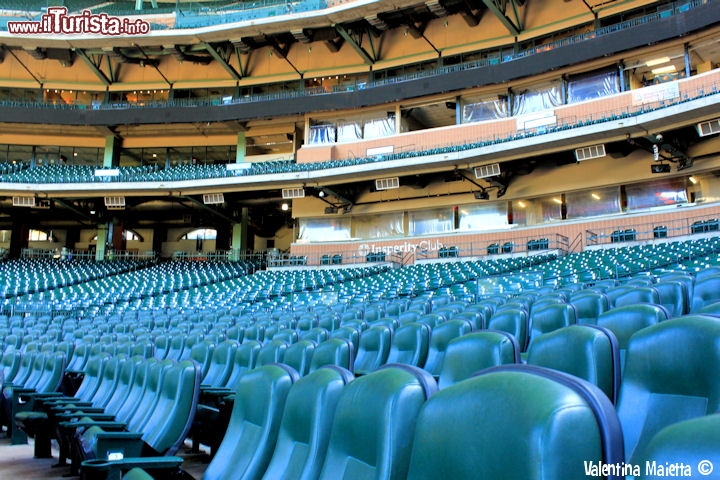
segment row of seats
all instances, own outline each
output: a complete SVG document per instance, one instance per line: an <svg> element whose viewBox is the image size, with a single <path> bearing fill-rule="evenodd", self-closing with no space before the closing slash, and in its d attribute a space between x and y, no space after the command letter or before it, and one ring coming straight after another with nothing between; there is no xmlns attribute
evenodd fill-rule
<svg viewBox="0 0 720 480"><path fill-rule="evenodd" d="M720 455L711 449L718 444L717 423L718 383L714 381L719 359L720 320L714 316L693 315L670 319L639 331L630 338L624 375L615 406L601 389L579 377L536 365L511 364L485 368L441 389L428 373L413 366L390 364L359 378L336 366L323 367L303 377L286 365L268 364L249 371L239 379L226 433L204 475L203 479L298 478L343 479L370 478L406 479L455 478L543 479L601 477L621 479L634 474L633 465L645 465L645 461L687 461L672 455L680 451L693 458L717 459ZM85 462L82 469L127 470L143 466L156 475L181 468L181 458L164 458L159 465L137 457L118 461ZM585 465L598 463L630 466L588 474ZM136 470L128 478L142 474Z"/></svg>

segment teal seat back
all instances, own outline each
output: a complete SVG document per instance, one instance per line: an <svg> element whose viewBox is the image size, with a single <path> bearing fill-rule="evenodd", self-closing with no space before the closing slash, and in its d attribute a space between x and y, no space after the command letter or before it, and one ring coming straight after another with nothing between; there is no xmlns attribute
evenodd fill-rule
<svg viewBox="0 0 720 480"><path fill-rule="evenodd" d="M199 365L201 373L201 378L205 376L209 370L215 346L214 344L204 341L200 341L192 346L189 352L188 359L195 361Z"/></svg>
<svg viewBox="0 0 720 480"><path fill-rule="evenodd" d="M486 370L473 377L442 390L429 399L420 413L414 435L408 480L463 479L492 480L544 480L600 478L586 475L585 462L619 463L623 461L622 435L614 408L605 395L593 385L563 373L526 365L506 365ZM610 474L609 479L620 480L625 476Z"/></svg>
<svg viewBox="0 0 720 480"><path fill-rule="evenodd" d="M330 337L333 338L342 338L347 339L352 342L354 350L355 352L359 346L359 341L361 333L361 329L351 326L343 326L331 332Z"/></svg>
<svg viewBox="0 0 720 480"><path fill-rule="evenodd" d="M534 309L530 315L529 324L529 345L531 345L533 340L538 336L576 323L576 310L572 304L551 304L538 308Z"/></svg>
<svg viewBox="0 0 720 480"><path fill-rule="evenodd" d="M298 379L297 372L287 366L279 364L269 364L254 369L242 376L237 386L237 391L228 427L223 440L203 476L203 480L232 480L260 478L270 461L280 428L282 416L288 394L292 386Z"/></svg>
<svg viewBox="0 0 720 480"><path fill-rule="evenodd" d="M263 343L265 337L264 333L266 329L261 325L256 324L245 327L244 331L243 342L250 340L255 340Z"/></svg>
<svg viewBox="0 0 720 480"><path fill-rule="evenodd" d="M691 312L697 312L704 306L720 301L720 275L711 275L704 278L696 280L694 287L691 308Z"/></svg>
<svg viewBox="0 0 720 480"><path fill-rule="evenodd" d="M232 368L230 375L224 385L233 389L242 375L249 370L255 368L261 347L260 342L253 340L247 340L238 346L238 348L234 356Z"/></svg>
<svg viewBox="0 0 720 480"><path fill-rule="evenodd" d="M198 401L201 376L201 371L195 362L188 360L180 362L166 371L163 379L159 397L155 405L151 416L143 427L143 441L159 455L174 455L185 439L190 429Z"/></svg>
<svg viewBox="0 0 720 480"><path fill-rule="evenodd" d="M662 282L655 284L654 288L658 292L659 298L659 304L665 307L673 317L683 315L689 313L690 307L690 302L687 290L686 283L679 281L667 280Z"/></svg>
<svg viewBox="0 0 720 480"><path fill-rule="evenodd" d="M459 337L472 331L473 327L470 321L461 319L454 319L443 323L434 328L431 332L427 358L423 368L431 374L435 376L439 376L443 362L449 342L455 338Z"/></svg>
<svg viewBox="0 0 720 480"><path fill-rule="evenodd" d="M632 305L641 303L660 304L660 297L658 292L653 286L636 286L628 291L621 294L616 297L613 304L615 308L628 305Z"/></svg>
<svg viewBox="0 0 720 480"><path fill-rule="evenodd" d="M674 465L681 461L685 468L681 469L676 476L691 476L684 472L689 472L696 478L717 478L717 469L720 464L720 414L716 414L704 416L678 422L668 426L659 431L650 441L639 457L639 461L646 473L641 478L649 480L661 480L669 477L661 468L667 465Z"/></svg>
<svg viewBox="0 0 720 480"><path fill-rule="evenodd" d="M263 476L264 480L286 479L309 480L318 477L326 455L332 424L339 399L344 388L354 377L350 371L336 366L324 366L298 380L291 388L288 394L276 445L269 465Z"/></svg>
<svg viewBox="0 0 720 480"><path fill-rule="evenodd" d="M129 397L129 393L132 387L137 368L143 362L138 358L134 357L121 364L117 378L116 387L104 407L107 413L114 414L126 403Z"/></svg>
<svg viewBox="0 0 720 480"><path fill-rule="evenodd" d="M185 340L186 336L184 334L176 333L169 340L169 347L165 358L177 361L179 361L181 358L185 349Z"/></svg>
<svg viewBox="0 0 720 480"><path fill-rule="evenodd" d="M346 369L352 372L354 367L354 356L355 348L353 343L349 339L338 337L334 337L320 343L316 346L312 356L309 368L309 373L327 365L335 365Z"/></svg>
<svg viewBox="0 0 720 480"><path fill-rule="evenodd" d="M301 332L300 339L305 340L311 340L317 343L319 343L329 338L329 331L324 328L320 327L314 327L306 331Z"/></svg>
<svg viewBox="0 0 720 480"><path fill-rule="evenodd" d="M35 387L36 392L42 393L53 392L57 391L59 388L65 373L66 359L66 355L61 352L53 352L45 355L45 361L43 367L43 371L41 376Z"/></svg>
<svg viewBox="0 0 720 480"><path fill-rule="evenodd" d="M514 336L517 341L521 351L526 351L528 340L528 319L526 311L524 309L510 306L498 311L490 317L487 328L493 330L499 330L509 333Z"/></svg>
<svg viewBox="0 0 720 480"><path fill-rule="evenodd" d="M528 349L527 363L564 372L583 379L599 387L614 404L616 402L620 379L620 366L619 349L617 340L611 331L594 325L581 324L568 326L536 337Z"/></svg>
<svg viewBox="0 0 720 480"><path fill-rule="evenodd" d="M596 292L583 292L572 296L568 303L575 306L575 312L577 316L577 323L589 323L596 324L599 316L608 309L608 300L604 293Z"/></svg>
<svg viewBox="0 0 720 480"><path fill-rule="evenodd" d="M312 340L301 340L288 346L285 352L283 363L291 367L298 372L299 376L302 377L306 375L309 371L311 362L317 343Z"/></svg>
<svg viewBox="0 0 720 480"><path fill-rule="evenodd" d="M409 323L395 330L392 339L390 349L385 363L398 363L422 367L424 366L427 356L431 328L426 324L417 322L419 323Z"/></svg>
<svg viewBox="0 0 720 480"><path fill-rule="evenodd" d="M6 352L2 355L2 362L0 374L0 383L4 384L5 382L11 383L19 370L22 358L22 355L20 351L14 349Z"/></svg>
<svg viewBox="0 0 720 480"><path fill-rule="evenodd" d="M436 383L428 373L415 367L403 365L389 364L376 371L356 379L345 386L339 400L333 421L327 453L319 480L351 480L374 479L400 480L406 478L411 449L411 440L419 411L424 403L437 389Z"/></svg>
<svg viewBox="0 0 720 480"><path fill-rule="evenodd" d="M272 339L284 341L289 344L293 344L299 340L299 335L297 330L286 328L284 328L277 331L272 337Z"/></svg>
<svg viewBox="0 0 720 480"><path fill-rule="evenodd" d="M625 358L630 338L634 333L646 327L656 324L669 318L669 314L665 308L658 305L644 304L637 304L614 308L602 314L598 319L597 325L606 328L613 332L617 338L620 351L621 371L624 369Z"/></svg>
<svg viewBox="0 0 720 480"><path fill-rule="evenodd" d="M361 334L359 344L354 363L354 372L357 374L365 374L376 370L385 363L389 352L392 339L392 333L389 327L380 325L376 325L367 329Z"/></svg>
<svg viewBox="0 0 720 480"><path fill-rule="evenodd" d="M205 385L219 387L225 385L232 371L234 357L238 349L239 343L234 340L225 340L217 345L213 352L209 368L203 377L202 384Z"/></svg>
<svg viewBox="0 0 720 480"><path fill-rule="evenodd" d="M129 431L140 431L153 414L155 405L158 400L163 384L166 373L177 364L174 361L166 359L155 363L153 361L150 367L145 374L145 383L139 393L135 393L137 388L135 384L132 391L135 396L135 401L126 403L116 415L126 423Z"/></svg>
<svg viewBox="0 0 720 480"><path fill-rule="evenodd" d="M256 362L256 366L266 365L272 363L282 363L283 361L285 352L289 345L287 342L280 340L270 340L265 343L258 352L258 356Z"/></svg>
<svg viewBox="0 0 720 480"><path fill-rule="evenodd" d="M652 437L663 427L684 420L717 412L720 408L720 384L717 380L720 369L720 319L711 316L691 315L671 319L646 328L634 334L629 343L617 409L625 437L626 458L633 464Z"/></svg>
<svg viewBox="0 0 720 480"><path fill-rule="evenodd" d="M442 389L471 377L476 372L494 366L520 362L520 349L514 337L506 332L489 330L472 332L454 339L449 342L441 369L439 373L438 382L439 388Z"/></svg>

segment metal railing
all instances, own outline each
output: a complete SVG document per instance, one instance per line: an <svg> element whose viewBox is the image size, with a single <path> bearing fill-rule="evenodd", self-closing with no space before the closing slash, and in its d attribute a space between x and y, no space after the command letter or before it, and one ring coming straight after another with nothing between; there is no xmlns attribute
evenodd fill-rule
<svg viewBox="0 0 720 480"><path fill-rule="evenodd" d="M716 232L720 235L720 222L716 216L706 215L683 218L670 221L662 221L637 224L628 223L627 225L618 227L608 231L601 231L586 229L585 234L585 241L587 246L594 246L633 242L649 242L691 235Z"/></svg>

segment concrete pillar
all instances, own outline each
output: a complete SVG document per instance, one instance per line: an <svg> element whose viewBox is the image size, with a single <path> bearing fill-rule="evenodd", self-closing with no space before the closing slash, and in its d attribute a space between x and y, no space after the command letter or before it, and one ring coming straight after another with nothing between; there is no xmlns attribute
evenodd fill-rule
<svg viewBox="0 0 720 480"><path fill-rule="evenodd" d="M120 141L114 136L105 136L105 145L103 161L103 168L112 168L118 166L119 162L120 145Z"/></svg>
<svg viewBox="0 0 720 480"><path fill-rule="evenodd" d="M11 258L19 258L23 249L28 248L28 238L29 230L27 225L22 223L16 223L14 222L11 229L9 253Z"/></svg>
<svg viewBox="0 0 720 480"><path fill-rule="evenodd" d="M106 224L99 224L97 228L97 240L95 260L98 261L102 261L105 259L107 239L108 233Z"/></svg>
<svg viewBox="0 0 720 480"><path fill-rule="evenodd" d="M246 135L244 131L238 132L237 137L236 159L236 163L241 163L245 162L246 150Z"/></svg>
<svg viewBox="0 0 720 480"><path fill-rule="evenodd" d="M243 251L247 249L247 237L249 217L248 207L243 207L241 211L241 222L232 224L232 248L231 259L235 261L240 260L241 254Z"/></svg>

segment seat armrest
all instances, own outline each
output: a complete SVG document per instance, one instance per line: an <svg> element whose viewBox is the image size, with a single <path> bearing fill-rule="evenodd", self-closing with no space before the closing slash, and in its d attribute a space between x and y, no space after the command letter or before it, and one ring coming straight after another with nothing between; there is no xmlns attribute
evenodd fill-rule
<svg viewBox="0 0 720 480"><path fill-rule="evenodd" d="M132 457L141 457L143 449L142 432L131 432L117 431L113 432L107 431L102 431L95 434L95 443L94 447L96 458L108 458L108 454L114 452L121 452L123 456Z"/></svg>
<svg viewBox="0 0 720 480"><path fill-rule="evenodd" d="M171 456L173 457L126 457L120 460L113 460L95 459L82 462L81 467L81 472L84 477L93 478L105 478L109 480L120 480L125 472L135 468L141 468L148 471L165 470L172 472L180 471L183 459L179 457ZM162 477L172 477L172 475L164 475Z"/></svg>

